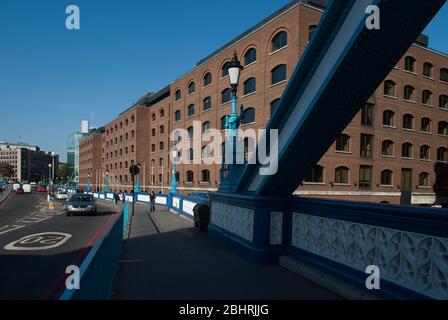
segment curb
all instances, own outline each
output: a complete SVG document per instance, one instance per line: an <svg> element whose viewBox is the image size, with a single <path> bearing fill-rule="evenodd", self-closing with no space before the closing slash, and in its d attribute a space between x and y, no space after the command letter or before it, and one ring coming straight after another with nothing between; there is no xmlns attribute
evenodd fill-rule
<svg viewBox="0 0 448 320"><path fill-rule="evenodd" d="M6 202L6 200L12 192L12 188L7 188L10 190L5 192L7 192L6 194L2 200L0 200L0 204L2 204L5 200Z"/></svg>
<svg viewBox="0 0 448 320"><path fill-rule="evenodd" d="M279 265L307 279L347 300L382 300L382 299L364 290L359 289L359 288L346 283L333 276L318 269L287 256L282 256L279 260Z"/></svg>

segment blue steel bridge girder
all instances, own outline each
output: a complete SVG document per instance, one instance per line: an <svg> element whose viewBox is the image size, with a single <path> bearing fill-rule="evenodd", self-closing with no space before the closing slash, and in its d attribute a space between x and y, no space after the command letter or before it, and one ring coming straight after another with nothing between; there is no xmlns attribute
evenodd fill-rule
<svg viewBox="0 0 448 320"><path fill-rule="evenodd" d="M339 135L368 100L446 1L446 0L359 0L332 1L292 76L277 108L268 124L267 129L279 129L279 160L277 174L269 176L259 176L260 165L247 165L239 180L235 192L258 195L281 196L291 195L302 181L307 173L321 158ZM381 25L380 30L368 30L365 25L366 18L365 9L372 4L380 7Z"/></svg>

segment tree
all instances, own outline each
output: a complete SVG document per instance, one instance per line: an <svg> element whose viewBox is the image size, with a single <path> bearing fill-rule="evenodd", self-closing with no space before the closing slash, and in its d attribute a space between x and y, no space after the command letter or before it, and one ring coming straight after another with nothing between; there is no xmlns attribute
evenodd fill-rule
<svg viewBox="0 0 448 320"><path fill-rule="evenodd" d="M58 176L64 180L68 177L72 177L71 176L73 172L73 168L72 168L68 165L63 165L59 168L58 172Z"/></svg>
<svg viewBox="0 0 448 320"><path fill-rule="evenodd" d="M15 174L15 170L14 170L13 166L7 163L0 163L0 177L7 178L11 179Z"/></svg>

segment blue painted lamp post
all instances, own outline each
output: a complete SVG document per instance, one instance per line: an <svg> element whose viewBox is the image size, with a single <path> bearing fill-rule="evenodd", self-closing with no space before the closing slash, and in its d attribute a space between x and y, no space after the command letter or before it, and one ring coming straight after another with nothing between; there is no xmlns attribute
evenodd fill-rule
<svg viewBox="0 0 448 320"><path fill-rule="evenodd" d="M71 185L70 176L67 176L67 189L70 189L71 187Z"/></svg>
<svg viewBox="0 0 448 320"><path fill-rule="evenodd" d="M171 153L173 165L172 178L171 183L171 187L170 194L177 194L177 181L176 177L177 173L176 164L178 156L178 151L175 149L173 149Z"/></svg>
<svg viewBox="0 0 448 320"><path fill-rule="evenodd" d="M87 192L90 193L91 191L91 187L90 172L88 175L88 181Z"/></svg>
<svg viewBox="0 0 448 320"><path fill-rule="evenodd" d="M106 179L105 192L108 193L109 193L109 173L110 172L106 171Z"/></svg>
<svg viewBox="0 0 448 320"><path fill-rule="evenodd" d="M237 155L237 140L238 142L237 131L241 122L241 115L238 115L237 110L237 91L241 72L244 68L238 59L236 52L235 52L232 59L228 65L228 71L232 94L232 111L230 115L226 116L225 129L226 129L227 139L225 146L226 151L224 157L225 160L222 165L221 172L221 180L220 191L232 193L235 186L237 178L241 172L243 165L237 163L239 158ZM241 114L243 108L241 106ZM229 159L229 155L231 155L231 159Z"/></svg>
<svg viewBox="0 0 448 320"><path fill-rule="evenodd" d="M140 193L141 192L140 181L140 174L139 172L136 176L137 181L136 184L136 193ZM140 170L140 164L137 165Z"/></svg>
<svg viewBox="0 0 448 320"><path fill-rule="evenodd" d="M77 173L76 174L76 178L75 176L76 182L75 187L76 185L75 189L78 190L79 188L79 177Z"/></svg>

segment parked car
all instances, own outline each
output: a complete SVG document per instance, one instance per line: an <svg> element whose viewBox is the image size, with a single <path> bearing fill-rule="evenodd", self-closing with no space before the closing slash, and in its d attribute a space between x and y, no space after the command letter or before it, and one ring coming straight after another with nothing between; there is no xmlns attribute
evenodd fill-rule
<svg viewBox="0 0 448 320"><path fill-rule="evenodd" d="M25 193L24 189L23 188L19 188L17 189L16 190L16 195L24 195Z"/></svg>
<svg viewBox="0 0 448 320"><path fill-rule="evenodd" d="M36 191L40 193L46 193L47 191L47 189L45 187L39 186Z"/></svg>
<svg viewBox="0 0 448 320"><path fill-rule="evenodd" d="M56 197L59 200L65 200L69 198L68 193L66 192L59 191L61 192L57 192Z"/></svg>
<svg viewBox="0 0 448 320"><path fill-rule="evenodd" d="M67 201L66 207L67 209L67 216L78 214L96 215L97 209L95 201L93 195L81 194L73 194Z"/></svg>

